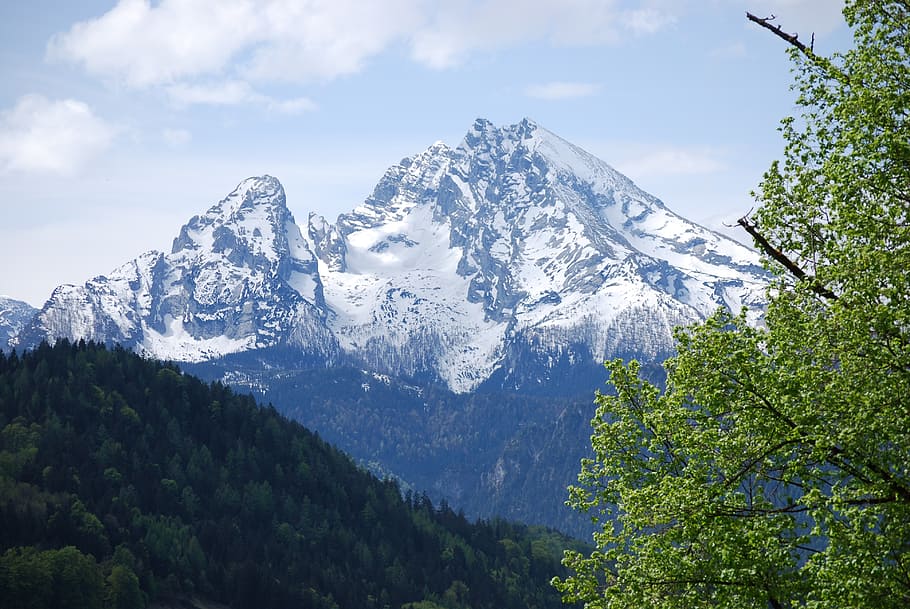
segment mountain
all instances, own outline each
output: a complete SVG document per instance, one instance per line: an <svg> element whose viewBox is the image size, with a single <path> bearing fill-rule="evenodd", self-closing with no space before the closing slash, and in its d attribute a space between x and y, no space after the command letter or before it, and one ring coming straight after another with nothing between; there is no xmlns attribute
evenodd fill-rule
<svg viewBox="0 0 910 609"><path fill-rule="evenodd" d="M26 302L20 301L4 296L0 296L0 351L3 351L10 347L15 337L20 333L23 328L34 316L39 311Z"/></svg>
<svg viewBox="0 0 910 609"><path fill-rule="evenodd" d="M550 531L498 521L472 523L446 505L435 506L422 494L402 493L394 483L372 477L308 430L218 383L207 385L169 365L146 360L120 347L110 350L93 343L70 344L62 341L20 355L0 356L0 571L0 595L4 607L96 607L191 606L271 607L358 608L406 607L429 609L561 607L560 595L548 584L551 577L565 574L559 562L564 548L579 545Z"/></svg>
<svg viewBox="0 0 910 609"><path fill-rule="evenodd" d="M565 507L567 485L576 482L580 459L588 456L593 392L607 375L601 366L598 380L581 386L582 396L547 396L501 391L457 393L440 386L418 386L381 374L348 368L322 369L295 369L287 366L273 372L248 368L234 358L219 362L181 365L187 371L216 380L228 379L233 385L256 396L261 402L274 404L282 413L319 432L320 437L341 448L380 477L392 476L405 488L426 493L435 501L445 501L474 517L503 517L529 523L543 524L584 539L590 536L590 519Z"/></svg>
<svg viewBox="0 0 910 609"><path fill-rule="evenodd" d="M672 327L701 319L719 306L760 310L765 276L754 251L678 216L605 163L529 120L501 129L479 118L456 149L439 143L389 169L365 202L333 223L311 213L304 231L295 224L279 181L269 176L245 180L229 196L183 226L168 255L152 251L82 286L59 286L31 325L19 335L20 346L58 337L120 343L152 357L197 363L226 355L280 347L300 361L331 366L343 363L386 374L443 385L457 392L470 392L485 384L511 388L535 387L561 364L595 365L618 354L656 362L673 352Z"/></svg>
<svg viewBox="0 0 910 609"><path fill-rule="evenodd" d="M530 121L502 129L479 119L455 150L439 143L389 169L369 199L322 234L332 234L331 247L316 248L328 306L337 313L330 324L344 351L359 354L367 368L413 377L428 372L456 391L470 391L501 370L504 385L523 385L518 365L529 352L548 362L569 354L585 362L621 354L655 360L672 352L671 328L703 318L717 307L756 306L761 301L764 276L753 251L681 218L603 162Z"/></svg>
<svg viewBox="0 0 910 609"><path fill-rule="evenodd" d="M766 276L754 251L679 216L602 161L528 120L501 128L479 118L456 148L439 143L390 167L364 203L332 222L310 213L305 226L295 223L279 181L269 176L246 179L227 197L184 225L168 253L150 252L82 286L61 286L13 341L21 348L59 337L121 344L144 355L176 361L199 376L241 387L319 432L372 470L481 517L504 515L587 535L591 525L565 508L565 487L573 482L589 444L593 394L605 381L604 358L638 357L655 380L660 380L660 363L673 352L672 327L702 319L719 307L748 308L753 319L760 317Z"/></svg>
<svg viewBox="0 0 910 609"><path fill-rule="evenodd" d="M63 337L121 344L147 355L167 360L198 361L228 353L249 350L281 343L303 342L316 353L324 340L331 356L332 337L325 324L326 313L316 262L287 208L283 189L276 179L268 176L244 180L233 192L202 215L193 217L180 231L168 255L152 250L116 269L108 276L98 276L82 286L58 286L31 325L25 328L19 338L19 345L30 346L42 340Z"/></svg>

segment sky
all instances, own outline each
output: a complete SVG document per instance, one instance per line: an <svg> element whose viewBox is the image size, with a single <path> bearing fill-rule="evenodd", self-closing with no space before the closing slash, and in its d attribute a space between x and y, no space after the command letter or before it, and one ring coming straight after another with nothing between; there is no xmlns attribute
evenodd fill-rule
<svg viewBox="0 0 910 609"><path fill-rule="evenodd" d="M796 113L790 64L783 41L746 20L745 11L769 17L806 43L814 32L817 53L848 49L851 37L840 13L843 0L79 0L31 0L0 3L0 293L40 307L58 284L82 284L150 250L168 251L182 224L220 200L247 176L271 174L284 184L289 208L301 225L312 211L332 220L363 202L388 167L440 141L456 147L478 116L504 127L526 117L604 160L685 217L721 231L755 206L750 194L773 159L781 157L780 118Z"/></svg>

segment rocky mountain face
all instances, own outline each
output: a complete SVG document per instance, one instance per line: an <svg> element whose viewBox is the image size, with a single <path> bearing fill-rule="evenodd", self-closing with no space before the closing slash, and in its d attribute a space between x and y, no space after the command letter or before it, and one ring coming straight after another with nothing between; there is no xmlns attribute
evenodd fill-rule
<svg viewBox="0 0 910 609"><path fill-rule="evenodd" d="M14 340L24 327L34 316L39 311L27 303L4 296L0 296L0 351L4 351L14 343Z"/></svg>
<svg viewBox="0 0 910 609"><path fill-rule="evenodd" d="M233 193L182 228L169 254L150 252L83 286L60 286L19 340L20 345L59 336L123 343L153 357L192 362L280 345L295 349L307 361L345 362L382 373L443 384L456 392L470 392L494 377L504 387L522 387L559 361L595 363L619 354L654 361L672 352L671 328L703 318L719 306L759 308L765 278L753 251L678 216L603 162L530 121L500 129L479 118L457 149L439 143L389 169L366 202L333 223L311 213L304 231L295 224L279 181L268 176L246 179Z"/></svg>
<svg viewBox="0 0 910 609"><path fill-rule="evenodd" d="M311 213L305 226L296 225L278 180L269 176L246 179L227 197L182 227L169 253L149 252L82 286L61 286L12 342L20 348L58 337L121 343L145 355L185 362L197 373L250 388L375 468L423 487L432 486L455 506L471 502L476 515L504 514L558 525L564 487L573 482L588 436L591 396L606 377L600 362L619 355L657 364L673 352L672 328L704 318L718 307L746 308L758 319L766 278L754 251L677 215L610 166L527 119L503 128L479 118L456 148L438 143L390 168L364 203L332 222ZM368 389L383 377L404 387L388 395ZM536 513L527 506L546 494L558 496ZM366 382L344 385L349 375L366 375Z"/></svg>
<svg viewBox="0 0 910 609"><path fill-rule="evenodd" d="M615 355L633 355L650 361L664 357L672 351L671 328L700 319L720 306L758 308L765 278L753 251L680 217L603 162L530 121L502 129L478 119L457 149L437 144L389 169L369 198L351 213L340 216L334 226L311 216L309 231L320 266L326 303L335 314L329 324L344 351L362 358L364 367L413 378L428 374L456 391L471 391L498 371L505 386L522 385L520 360L554 361L564 358L598 362Z"/></svg>
<svg viewBox="0 0 910 609"><path fill-rule="evenodd" d="M316 261L287 207L283 189L277 179L267 176L244 180L233 192L202 215L193 217L181 230L168 254L150 251L103 276L96 277L82 286L58 286L36 318L22 330L17 343L26 346L57 337L123 344L151 357L179 361L200 361L239 351L253 350L282 343L305 343L310 351L318 352L325 345L329 360L335 344L325 323L327 314Z"/></svg>

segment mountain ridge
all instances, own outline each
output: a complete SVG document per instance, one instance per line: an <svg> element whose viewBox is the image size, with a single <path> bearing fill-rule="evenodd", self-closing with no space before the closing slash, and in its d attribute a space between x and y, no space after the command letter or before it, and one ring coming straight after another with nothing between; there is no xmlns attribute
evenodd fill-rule
<svg viewBox="0 0 910 609"><path fill-rule="evenodd" d="M20 347L61 336L121 343L147 355L180 361L203 361L228 354L283 345L296 348L313 361L346 362L395 376L440 382L458 392L472 391L511 364L510 353L527 350L558 355L574 342L594 361L631 351L647 359L658 359L672 352L672 327L702 319L719 306L760 310L765 277L754 251L680 217L609 165L527 119L503 128L478 118L456 148L439 142L389 168L363 203L331 223L311 212L304 228L295 223L279 181L269 175L245 179L233 192L182 227L168 255L152 251L82 286L60 286L20 337Z"/></svg>
<svg viewBox="0 0 910 609"><path fill-rule="evenodd" d="M479 118L457 147L436 143L390 167L364 202L332 222L312 212L303 226L294 221L279 181L269 175L251 178L181 228L168 253L150 252L82 286L61 286L18 336L18 349L60 336L121 344L144 355L180 361L197 375L247 390L330 439L370 469L466 509L471 516L520 518L584 536L591 533L587 524L566 514L563 489L574 482L590 436L591 394L605 382L604 358L638 358L654 381L661 381L661 362L673 353L673 327L698 321L718 308L748 308L751 319L760 320L766 276L754 251L680 217L607 164L530 121L502 128Z"/></svg>
<svg viewBox="0 0 910 609"><path fill-rule="evenodd" d="M11 346L15 338L39 310L26 302L7 296L0 295L0 352Z"/></svg>

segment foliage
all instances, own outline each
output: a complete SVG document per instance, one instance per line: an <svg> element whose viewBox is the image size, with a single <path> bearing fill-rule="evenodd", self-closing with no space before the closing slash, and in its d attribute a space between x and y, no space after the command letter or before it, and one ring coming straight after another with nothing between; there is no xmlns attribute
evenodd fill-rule
<svg viewBox="0 0 910 609"><path fill-rule="evenodd" d="M9 549L0 558L0 589L5 606L11 609L52 607L62 609L93 609L102 607L103 585L101 575L93 557L84 554L74 547L69 546L56 550L39 551L32 547ZM142 607L141 603L131 607Z"/></svg>
<svg viewBox="0 0 910 609"><path fill-rule="evenodd" d="M395 483L374 478L311 432L217 383L206 384L169 365L145 360L125 349L62 341L21 355L0 355L0 598L4 607L142 607L151 602L200 598L237 607L396 607L411 603L455 609L463 607L559 607L559 594L549 586L549 577L562 571L558 549L567 541L554 533L495 520L471 523L444 504L436 508L425 495L401 494Z"/></svg>
<svg viewBox="0 0 910 609"><path fill-rule="evenodd" d="M639 378L637 364L608 363L615 395L598 395L592 440L595 458L583 461L578 487L570 488L570 503L601 522L591 556L568 551L564 562L575 574L553 581L566 599L582 601L589 607L884 608L910 607L910 55L910 2L852 0L843 11L855 34L855 49L828 59L794 48L801 117L784 120L785 160L770 167L761 185L757 231L777 252L764 248L775 276L763 327L749 326L744 315L719 312L701 325L677 331L678 355L667 362L667 384L663 392ZM775 266L783 257L803 271L802 275Z"/></svg>

